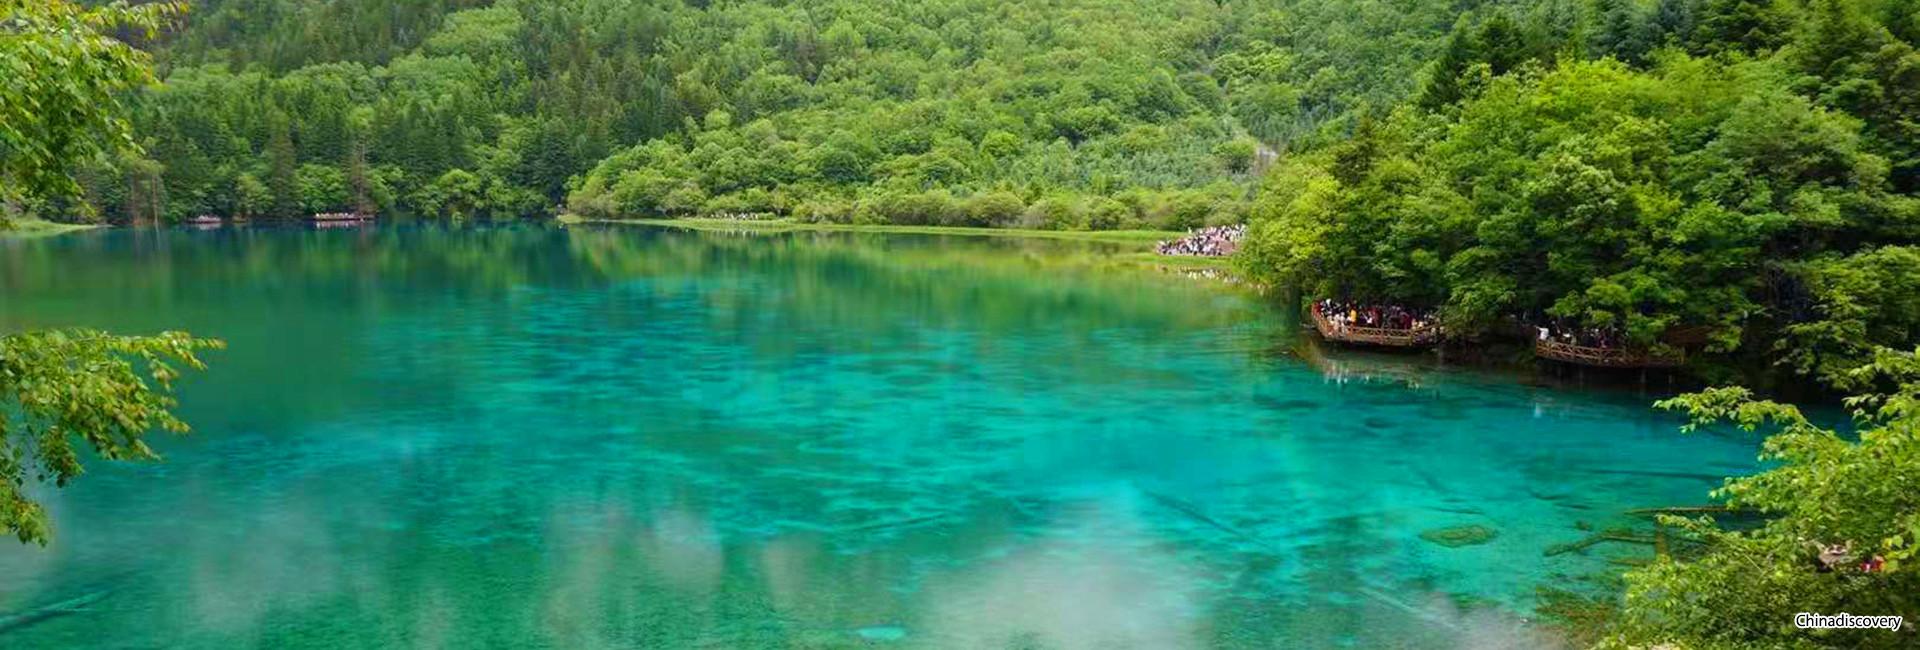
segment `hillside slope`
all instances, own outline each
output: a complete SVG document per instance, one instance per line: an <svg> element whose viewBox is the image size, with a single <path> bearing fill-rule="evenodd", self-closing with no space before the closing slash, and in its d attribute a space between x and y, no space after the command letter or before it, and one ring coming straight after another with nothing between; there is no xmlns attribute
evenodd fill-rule
<svg viewBox="0 0 1920 650"><path fill-rule="evenodd" d="M1243 213L1258 142L1284 149L1344 134L1356 110L1393 105L1417 90L1420 72L1458 18L1481 8L1474 1L1441 5L1373 0L1275 0L1217 3L1206 0L888 1L690 3L664 0L404 0L210 0L159 45L168 83L139 102L149 159L102 161L89 171L90 201L112 219L180 219L199 214L264 216L355 209L457 218L550 214L566 202L594 214L797 212L835 218L1025 221L1061 227L1184 226Z"/></svg>

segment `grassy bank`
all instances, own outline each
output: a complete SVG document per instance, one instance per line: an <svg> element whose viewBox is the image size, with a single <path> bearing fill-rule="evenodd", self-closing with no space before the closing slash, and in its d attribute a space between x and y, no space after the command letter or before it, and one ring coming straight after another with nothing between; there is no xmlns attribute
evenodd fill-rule
<svg viewBox="0 0 1920 650"><path fill-rule="evenodd" d="M69 224L52 222L38 219L8 219L0 222L0 239L24 239L53 236L73 232L92 229L101 226L86 224Z"/></svg>
<svg viewBox="0 0 1920 650"><path fill-rule="evenodd" d="M1147 266L1225 269L1229 266L1225 259L1159 255L1152 249L1157 242L1183 237L1186 233L1151 230L1101 231L1065 231L1032 229L932 226L868 225L799 222L785 219L758 221L716 219L649 219L589 220L563 216L564 223L636 224L698 231L815 232L837 232L934 235L1042 239L1114 244L1122 249L1112 254L1113 260Z"/></svg>

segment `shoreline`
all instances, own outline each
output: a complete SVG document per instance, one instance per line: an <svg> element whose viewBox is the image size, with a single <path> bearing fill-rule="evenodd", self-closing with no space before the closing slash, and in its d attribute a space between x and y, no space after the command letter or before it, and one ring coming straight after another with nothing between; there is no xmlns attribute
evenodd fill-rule
<svg viewBox="0 0 1920 650"><path fill-rule="evenodd" d="M563 215L555 220L562 225L591 224L654 226L704 232L751 231L770 233L803 232L832 232L1040 239L1085 242L1117 245L1130 249L1109 255L1116 261L1186 270L1232 271L1229 258L1188 257L1160 255L1153 250L1154 245L1162 241L1183 237L1186 233L1171 231L1139 230L1107 231L1070 231L952 226L912 226L885 224L876 225L796 222L785 218L767 221L688 218L662 219L587 219Z"/></svg>
<svg viewBox="0 0 1920 650"><path fill-rule="evenodd" d="M22 240L49 237L102 228L106 226L99 224L74 224L60 223L38 219L23 219L6 219L0 229L0 241L11 240Z"/></svg>

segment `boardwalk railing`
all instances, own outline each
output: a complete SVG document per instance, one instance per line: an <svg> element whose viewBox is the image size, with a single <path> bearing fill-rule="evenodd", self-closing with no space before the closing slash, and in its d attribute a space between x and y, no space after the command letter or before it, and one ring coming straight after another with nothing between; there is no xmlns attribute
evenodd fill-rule
<svg viewBox="0 0 1920 650"><path fill-rule="evenodd" d="M1413 328L1391 328L1339 325L1326 318L1317 306L1310 310L1316 328L1322 337L1328 340L1341 342L1398 347L1416 347L1432 345L1439 341L1443 332L1442 327L1436 324Z"/></svg>
<svg viewBox="0 0 1920 650"><path fill-rule="evenodd" d="M1573 364L1614 368L1659 368L1680 366L1684 361L1684 355L1677 352L1669 353L1655 353L1644 350L1590 347L1550 340L1538 340L1535 344L1535 352L1537 357Z"/></svg>

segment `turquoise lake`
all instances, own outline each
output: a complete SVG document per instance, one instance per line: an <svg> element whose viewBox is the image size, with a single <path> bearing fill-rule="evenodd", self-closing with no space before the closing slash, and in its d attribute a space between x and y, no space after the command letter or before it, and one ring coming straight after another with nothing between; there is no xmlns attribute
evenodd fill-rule
<svg viewBox="0 0 1920 650"><path fill-rule="evenodd" d="M163 464L94 464L68 489L43 491L57 537L46 549L0 541L0 648L844 648L1541 648L1555 643L1533 612L1540 587L1604 594L1605 578L1652 549L1615 543L1548 557L1544 550L1608 528L1646 525L1626 509L1703 503L1720 476L1754 471L1755 440L1735 435L1680 435L1676 418L1648 408L1666 389L1570 387L1523 372L1488 372L1311 345L1277 301L1215 282L1103 263L1110 244L946 236L705 233L638 227L529 227L107 231L0 243L0 331L79 325L135 334L178 328L229 342L180 394L192 436L157 438ZM1452 548L1421 539L1421 532L1473 524L1498 533L1488 543Z"/></svg>

